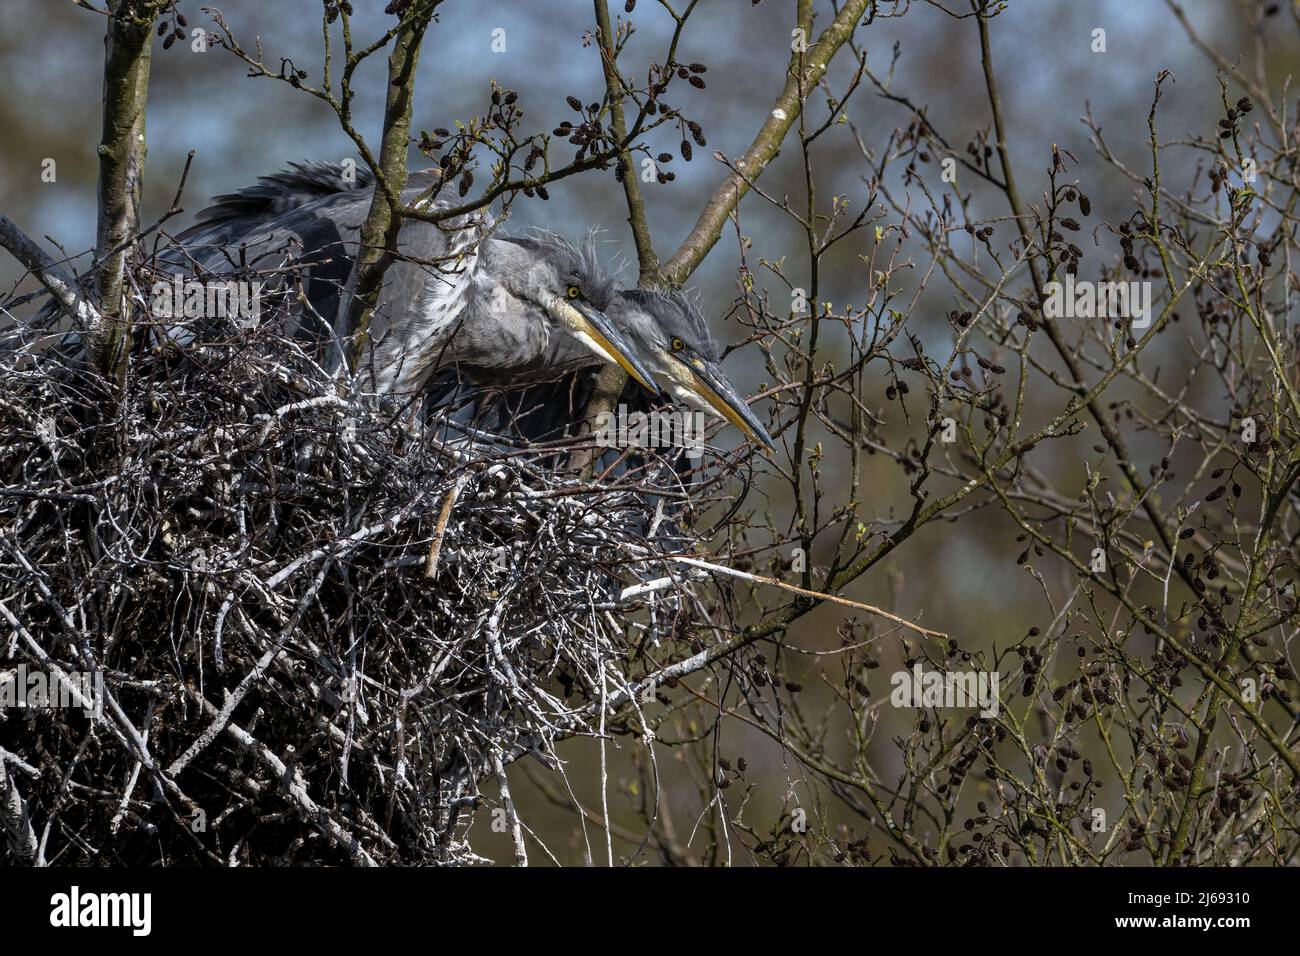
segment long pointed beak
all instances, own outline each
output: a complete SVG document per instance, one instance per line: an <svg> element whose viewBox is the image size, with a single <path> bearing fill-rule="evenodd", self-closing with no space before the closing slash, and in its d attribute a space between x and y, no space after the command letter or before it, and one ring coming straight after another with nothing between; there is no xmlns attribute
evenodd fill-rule
<svg viewBox="0 0 1300 956"><path fill-rule="evenodd" d="M660 390L653 377L625 336L617 330L604 313L583 302L558 299L556 305L562 324L580 341L595 354L606 361L620 366L635 380L653 394L658 394Z"/></svg>
<svg viewBox="0 0 1300 956"><path fill-rule="evenodd" d="M720 415L739 428L742 432L769 450L775 450L775 443L757 416L753 413L744 397L738 393L726 378L716 363L700 358L691 358L686 362L698 386L696 390L701 397L717 410Z"/></svg>

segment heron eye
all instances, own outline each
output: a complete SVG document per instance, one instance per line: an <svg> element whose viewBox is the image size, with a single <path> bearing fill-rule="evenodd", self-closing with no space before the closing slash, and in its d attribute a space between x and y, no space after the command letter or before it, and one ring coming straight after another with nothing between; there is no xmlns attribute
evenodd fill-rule
<svg viewBox="0 0 1300 956"><path fill-rule="evenodd" d="M581 297L581 291L578 286L570 285L567 290L567 298L574 299Z"/></svg>
<svg viewBox="0 0 1300 956"><path fill-rule="evenodd" d="M671 341L671 346L674 351L681 351L685 347L683 342L680 338L674 337Z"/></svg>

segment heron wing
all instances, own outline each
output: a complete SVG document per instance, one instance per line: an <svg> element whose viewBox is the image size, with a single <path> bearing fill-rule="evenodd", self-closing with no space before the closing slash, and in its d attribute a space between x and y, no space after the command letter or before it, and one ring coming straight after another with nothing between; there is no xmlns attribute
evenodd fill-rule
<svg viewBox="0 0 1300 956"><path fill-rule="evenodd" d="M485 218L469 214L440 224L408 219L399 235L397 259L389 268L370 332L371 356L375 385L379 391L418 389L447 354L471 294L478 261L478 247L485 234ZM412 203L426 187L417 181L403 198ZM444 201L431 205L434 210L449 207Z"/></svg>
<svg viewBox="0 0 1300 956"><path fill-rule="evenodd" d="M220 197L198 216L200 221L177 237L178 244L164 255L164 268L199 276L239 277L265 281L264 315L284 324L289 332L308 340L333 341L332 327L359 245L360 232L373 198L373 180L368 171L358 170L357 183L349 183L338 164L295 164L295 169L262 178L257 185ZM429 340L453 325L462 308L472 275L479 222L472 216L442 225L408 219L400 234L398 259L390 266L371 330L372 354L368 357L380 386L387 389L427 371ZM415 203L437 180L438 170L413 172L403 193L404 202ZM306 307L296 292L303 289Z"/></svg>

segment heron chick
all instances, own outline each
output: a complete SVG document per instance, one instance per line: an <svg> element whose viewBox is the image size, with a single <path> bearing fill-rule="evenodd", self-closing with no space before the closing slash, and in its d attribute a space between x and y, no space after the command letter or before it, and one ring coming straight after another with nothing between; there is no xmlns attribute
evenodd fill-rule
<svg viewBox="0 0 1300 956"><path fill-rule="evenodd" d="M743 433L769 450L775 447L771 436L719 366L720 349L709 332L707 321L692 299L684 292L634 289L615 291L605 311L614 326L631 343L670 398L736 425ZM564 379L514 390L497 427L514 431L530 441L552 441L563 436L582 415L594 393L594 376L589 371L574 382ZM553 341L545 365L554 368L572 368L581 363L584 354L571 340L558 338ZM635 411L648 411L653 398L629 382L619 400ZM471 375L469 385L500 385Z"/></svg>
<svg viewBox="0 0 1300 956"><path fill-rule="evenodd" d="M746 401L718 366L721 350L711 335L705 317L688 296L680 291L667 292L632 289L616 293L607 312L617 327L626 332L652 371L677 400L732 423L747 436L769 449L775 449L774 441Z"/></svg>
<svg viewBox="0 0 1300 956"><path fill-rule="evenodd" d="M370 332L371 352L364 361L376 392L419 392L436 369L457 365L475 374L523 382L595 361L617 364L649 391L658 391L652 376L626 338L604 313L615 290L612 278L602 270L591 247L581 249L548 232L513 238L495 235L486 217L470 214L437 224L411 219L402 226L396 258L388 268ZM260 184L217 199L179 239L188 266L198 273L218 273L233 263L232 248L256 271L289 271L306 282L306 307L288 295L285 310L302 309L298 320L324 337L335 317L374 192L373 178L361 167L345 177L340 163L304 164L261 180ZM438 183L439 169L411 173L402 200L433 211L446 208L447 202L422 200ZM576 342L577 350L554 348L562 340ZM568 356L568 365L552 365L556 353Z"/></svg>

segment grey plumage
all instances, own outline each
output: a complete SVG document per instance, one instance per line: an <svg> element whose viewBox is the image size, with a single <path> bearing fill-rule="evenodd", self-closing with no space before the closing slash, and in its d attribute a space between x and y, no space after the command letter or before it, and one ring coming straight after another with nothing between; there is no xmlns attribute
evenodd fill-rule
<svg viewBox="0 0 1300 956"><path fill-rule="evenodd" d="M260 177L255 185L214 197L210 205L198 213L196 224L178 235L178 240L186 244L196 241L213 242L223 235L238 236L252 231L274 218L321 198L373 186L374 176L367 167L337 162L290 162L290 169Z"/></svg>
<svg viewBox="0 0 1300 956"><path fill-rule="evenodd" d="M632 289L620 292L608 310L611 321L626 332L665 391L680 402L732 422L752 438L770 449L774 444L765 428L719 367L723 352L711 334L706 319L693 298L685 292Z"/></svg>
<svg viewBox="0 0 1300 956"><path fill-rule="evenodd" d="M722 350L710 332L706 319L691 294L677 290L668 291L629 289L615 292L606 311L612 323L627 335L669 397L713 415L731 420L763 445L773 447L772 438L718 367ZM594 369L551 383L538 384L506 396L500 403L496 427L513 432L531 441L550 441L564 437L582 416L594 391ZM646 412L660 402L630 381L618 399L631 412ZM578 358L574 344L559 342L553 364L557 369L573 363Z"/></svg>
<svg viewBox="0 0 1300 956"><path fill-rule="evenodd" d="M436 225L412 219L403 224L396 261L389 267L371 331L372 350L364 365L377 391L419 391L436 368L457 365L476 375L525 381L557 370L552 364L562 354L567 367L615 359L650 384L633 351L608 324L602 312L614 289L612 278L600 268L592 249L581 249L548 232L515 237L494 235L492 221L473 213ZM288 294L280 297L274 318L293 323L308 336L328 339L375 187L366 174L347 182L337 164L301 164L241 191L223 196L178 238L180 249L169 256L174 267L201 274L224 274L234 270L302 281L307 306ZM449 208L445 200L426 203L422 198L439 182L437 169L411 173L402 200L434 210Z"/></svg>
<svg viewBox="0 0 1300 956"><path fill-rule="evenodd" d="M721 348L710 331L708 322L691 293L679 290L653 290L636 288L618 290L606 310L611 319L630 334L644 350L671 349L671 338L678 337L708 359L717 363L721 357Z"/></svg>
<svg viewBox="0 0 1300 956"><path fill-rule="evenodd" d="M584 300L601 312L608 307L615 286L612 277L601 268L592 249L576 247L554 233L537 233L526 237L492 236L464 254L468 261L460 268L434 269L393 267L396 273L379 311L386 321L376 332L375 363L385 388L400 380L418 389L434 368L454 363L466 374L481 381L526 382L600 361L580 340L556 330L539 303L548 295L575 287L582 288ZM425 327L402 326L391 320L407 297L423 297L420 309L427 316L439 316ZM411 248L417 250L435 227L413 222L403 226L403 245L411 228Z"/></svg>
<svg viewBox="0 0 1300 956"><path fill-rule="evenodd" d="M545 230L515 236L495 232L491 221L474 214L436 225L409 219L402 227L398 260L389 267L374 324L366 369L370 383L380 392L425 390L437 369L439 385L529 386L604 361L617 361L654 392L657 375L673 398L728 420L768 447L772 439L718 367L720 352L697 305L684 293L615 289L613 278L600 266L591 237L581 248ZM348 177L339 163L304 163L260 179L256 185L218 197L179 238L179 247L169 255L176 267L203 274L241 269L288 275L303 286L306 308L297 296L282 295L275 310L277 319L292 322L303 335L329 344L342 288L349 276L361 226L373 195L373 177L360 166ZM566 400L534 419L548 433L582 416L572 405L577 391L571 378ZM412 173L402 199L411 204L437 184L438 170ZM513 407L530 408L546 391L529 389Z"/></svg>

